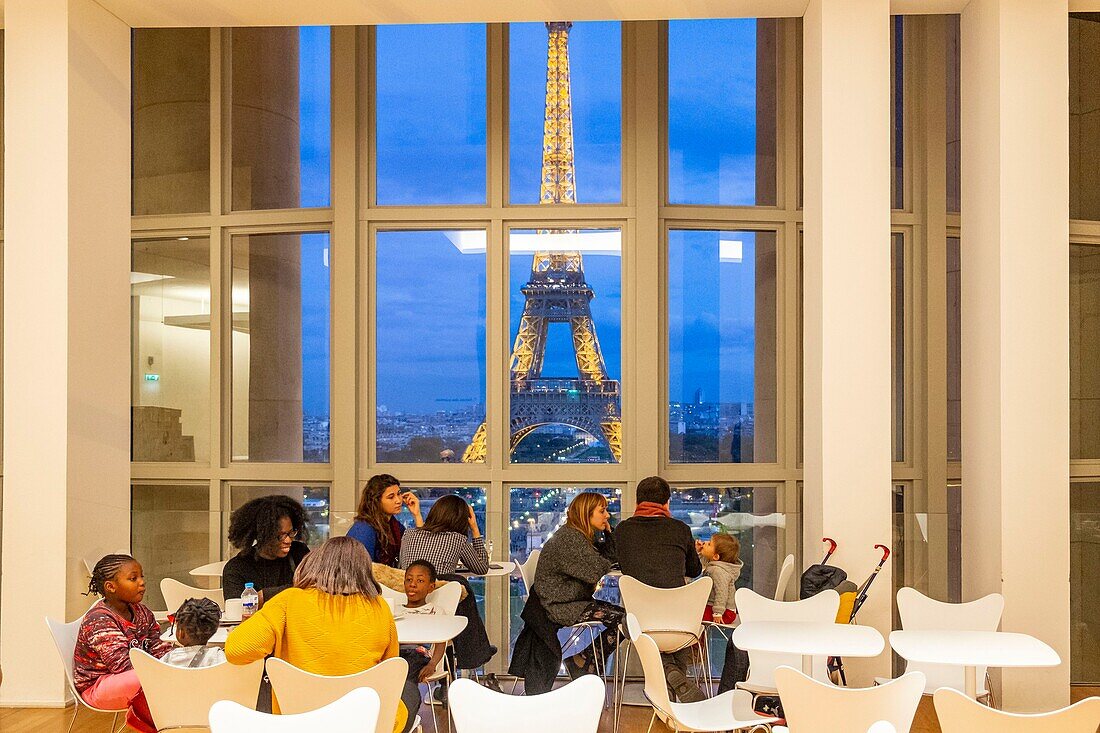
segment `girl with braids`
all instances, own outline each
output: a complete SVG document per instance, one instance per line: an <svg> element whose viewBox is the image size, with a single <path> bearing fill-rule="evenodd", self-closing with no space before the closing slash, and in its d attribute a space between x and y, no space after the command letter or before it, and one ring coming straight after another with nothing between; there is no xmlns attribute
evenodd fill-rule
<svg viewBox="0 0 1100 733"><path fill-rule="evenodd" d="M223 650L216 646L207 646L209 640L219 628L221 612L216 602L207 598L192 598L186 600L174 614L174 628L176 641L181 647L172 650L161 660L173 666L193 668L207 667L226 662Z"/></svg>
<svg viewBox="0 0 1100 733"><path fill-rule="evenodd" d="M89 585L89 594L101 595L102 599L91 607L83 618L78 634L73 658L73 674L75 686L83 699L92 706L103 709L128 708L127 725L143 733L155 733L151 715L137 676L130 663L129 648L140 648L158 659L168 653L173 645L160 640L160 629L151 611L141 603L146 587L141 565L130 555L112 554L104 557L95 565Z"/></svg>
<svg viewBox="0 0 1100 733"><path fill-rule="evenodd" d="M362 493L355 520L347 535L361 542L374 562L396 567L400 556L402 539L405 528L396 518L407 505L412 515L417 528L425 524L421 514L419 499L412 492L401 493L398 479L388 474L378 474L370 478Z"/></svg>
<svg viewBox="0 0 1100 733"><path fill-rule="evenodd" d="M298 501L284 495L271 495L251 500L232 513L227 538L240 552L228 561L223 570L223 589L225 598L240 598L246 584L251 582L259 594L261 605L292 584L296 568L308 553L308 517L304 508Z"/></svg>

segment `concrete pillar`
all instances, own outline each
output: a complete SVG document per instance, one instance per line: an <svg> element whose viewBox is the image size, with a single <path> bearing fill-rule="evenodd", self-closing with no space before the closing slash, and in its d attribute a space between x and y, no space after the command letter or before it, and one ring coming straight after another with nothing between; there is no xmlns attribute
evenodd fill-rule
<svg viewBox="0 0 1100 733"><path fill-rule="evenodd" d="M831 536L841 544L834 561L856 579L867 577L878 557L873 544L889 544L891 536L890 201L890 21L888 0L809 0L804 21L805 172L804 307L804 478L805 558L819 556L821 536ZM860 621L888 633L891 623L891 567L887 563L876 582L877 588L860 613ZM870 675L889 673L888 653L878 659L852 666L851 684L871 683Z"/></svg>
<svg viewBox="0 0 1100 733"><path fill-rule="evenodd" d="M58 657L42 617L70 620L88 605L82 559L129 545L130 169L130 28L92 0L9 0L5 6L6 119L5 144L4 353L5 459L0 647L7 671L0 693L0 705L58 705L65 701L66 689Z"/></svg>
<svg viewBox="0 0 1100 733"><path fill-rule="evenodd" d="M1006 599L1002 630L1030 633L1052 645L1063 658L1061 667L1044 670L1006 670L1001 674L1005 709L1038 710L1064 705L1069 700L1069 533L1068 180L1068 10L1066 0L971 0L962 13L962 249L963 599L999 591Z"/></svg>

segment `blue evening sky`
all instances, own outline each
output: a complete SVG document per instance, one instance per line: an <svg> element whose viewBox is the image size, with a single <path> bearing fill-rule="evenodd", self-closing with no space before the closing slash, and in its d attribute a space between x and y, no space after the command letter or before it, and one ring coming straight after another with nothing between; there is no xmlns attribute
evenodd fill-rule
<svg viewBox="0 0 1100 733"><path fill-rule="evenodd" d="M486 200L486 33L484 25L381 26L377 30L377 202L384 205L479 204ZM380 232L377 243L377 402L392 411L428 412L453 409L485 401L485 254L461 254L442 232ZM749 206L755 202L756 22L750 19L674 22L669 23L669 198L676 203ZM754 236L750 233L672 233L669 245L670 398L689 400L700 386L709 400L752 402L754 334ZM576 23L570 32L577 194L580 204L621 201L621 29L619 23ZM547 37L544 24L517 24L510 27L509 81L510 197L519 204L538 201ZM302 203L322 207L330 202L330 37L328 28L302 28L301 37ZM323 262L328 236L303 237L303 396L306 415L328 415L329 397L328 269ZM596 295L591 307L610 376L621 378L621 257L587 255L585 273ZM567 326L552 330L544 375L569 377L577 373ZM510 333L505 336L510 347L523 306L522 286L529 276L530 254L510 257ZM742 263L718 263L718 238L744 240Z"/></svg>

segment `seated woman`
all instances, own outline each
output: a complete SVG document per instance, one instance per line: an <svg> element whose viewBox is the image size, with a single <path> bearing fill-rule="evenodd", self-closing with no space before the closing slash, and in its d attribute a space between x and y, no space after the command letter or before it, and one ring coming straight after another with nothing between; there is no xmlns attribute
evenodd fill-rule
<svg viewBox="0 0 1100 733"><path fill-rule="evenodd" d="M353 674L370 668L382 661L398 655L399 647L396 627L392 616L371 573L371 559L360 543L345 536L329 539L306 557L296 570L293 587L268 600L260 610L229 633L224 652L230 664L246 664L273 654L301 669L315 674L335 676ZM410 729L420 702L417 685L406 682L394 727L394 733Z"/></svg>
<svg viewBox="0 0 1100 733"><path fill-rule="evenodd" d="M422 527L406 531L401 544L400 566L407 569L415 560L426 560L431 563L440 579L458 581L466 587L467 595L457 606L456 615L467 617L468 625L453 641L458 668L475 669L484 665L496 654L497 648L490 644L468 579L455 574L459 562L474 573L483 574L489 571L489 558L473 510L462 498L456 495L447 495L435 501Z"/></svg>
<svg viewBox="0 0 1100 733"><path fill-rule="evenodd" d="M408 506L417 528L424 524L420 509L419 498L410 492L401 493L398 479L388 474L378 474L370 478L362 493L354 523L346 535L361 542L375 563L397 567L405 527L396 519L403 509Z"/></svg>
<svg viewBox="0 0 1100 733"><path fill-rule="evenodd" d="M132 728L143 733L155 733L155 727L136 672L132 667L129 656L130 648L142 649L158 659L171 652L172 643L160 640L161 632L152 612L141 603L146 587L141 565L131 555L113 554L104 557L94 566L88 592L103 597L84 614L78 633L73 660L73 674L75 687L85 702L94 707L107 710L128 708L126 722Z"/></svg>
<svg viewBox="0 0 1100 733"><path fill-rule="evenodd" d="M240 551L224 567L222 579L224 598L240 598L246 583L251 582L259 594L261 605L293 583L295 570L309 552L307 543L309 536L308 517L303 506L293 499L283 495L271 495L251 500L232 513L227 539Z"/></svg>

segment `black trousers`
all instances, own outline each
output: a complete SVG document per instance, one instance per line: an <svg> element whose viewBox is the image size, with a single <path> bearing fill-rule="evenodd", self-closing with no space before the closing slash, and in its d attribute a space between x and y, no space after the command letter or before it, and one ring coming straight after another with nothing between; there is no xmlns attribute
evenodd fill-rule
<svg viewBox="0 0 1100 733"><path fill-rule="evenodd" d="M439 579L459 582L466 588L467 594L465 599L461 599L457 607L456 615L465 617L468 623L466 627L453 641L458 669L475 669L483 666L492 658L496 651L489 641L483 620L480 615L473 590L467 578L456 574L439 575Z"/></svg>

